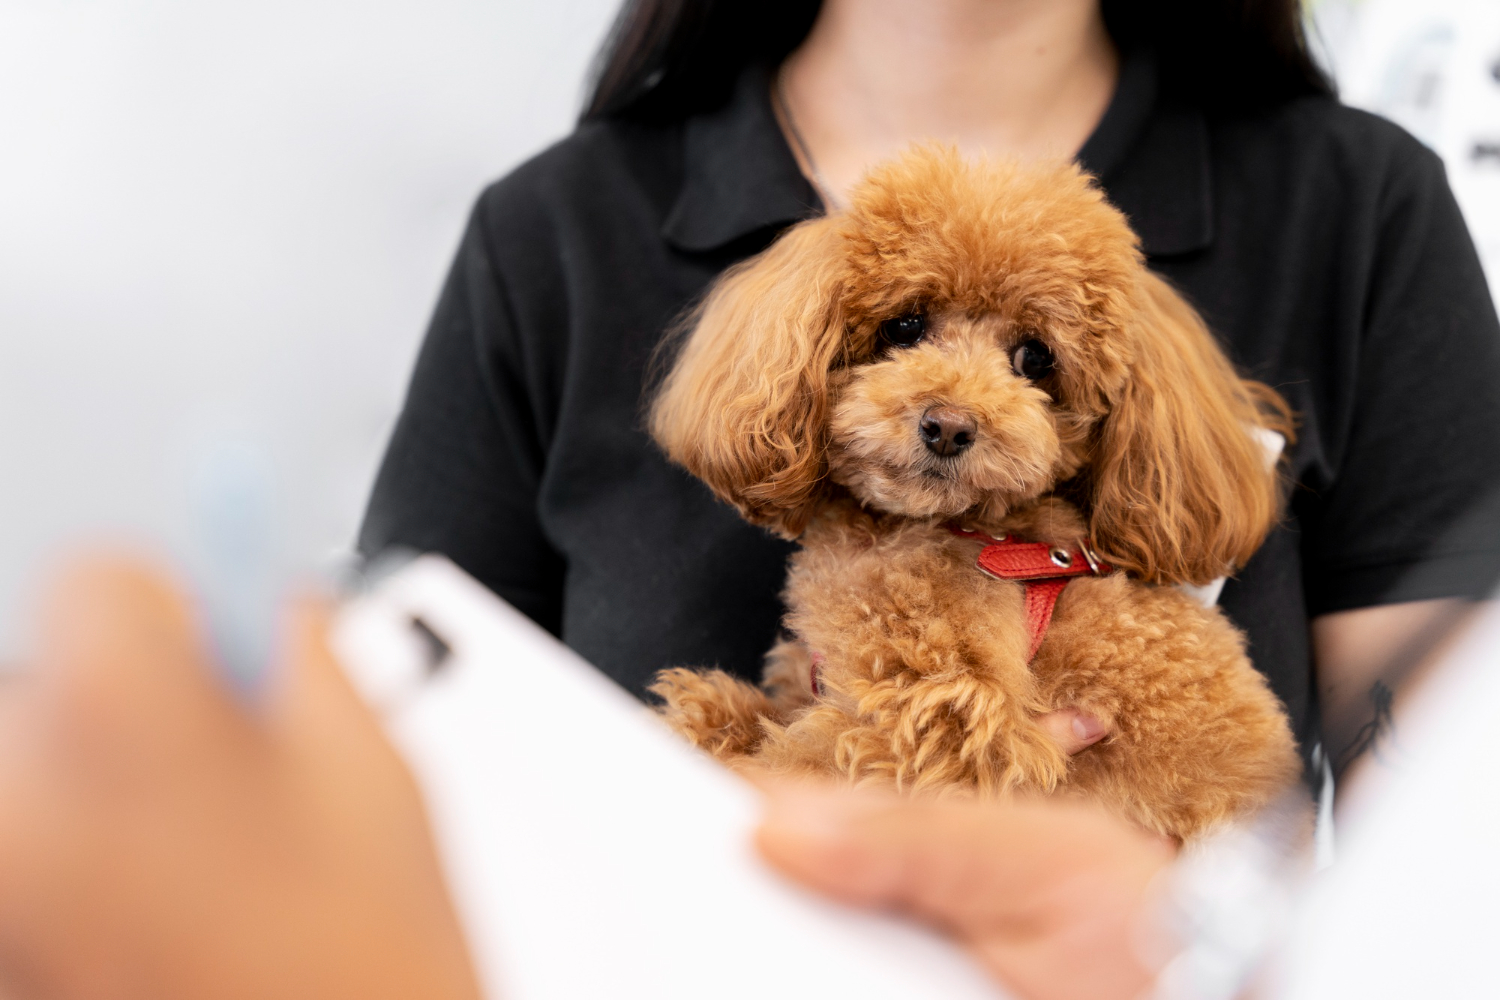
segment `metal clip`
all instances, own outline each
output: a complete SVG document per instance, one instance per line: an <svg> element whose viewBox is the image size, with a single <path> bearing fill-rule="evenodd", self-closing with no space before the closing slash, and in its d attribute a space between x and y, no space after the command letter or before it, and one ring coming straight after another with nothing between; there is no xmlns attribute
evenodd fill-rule
<svg viewBox="0 0 1500 1000"><path fill-rule="evenodd" d="M1093 575L1101 575L1100 561L1096 553L1091 550L1087 540L1079 540L1078 547L1088 564Z"/></svg>

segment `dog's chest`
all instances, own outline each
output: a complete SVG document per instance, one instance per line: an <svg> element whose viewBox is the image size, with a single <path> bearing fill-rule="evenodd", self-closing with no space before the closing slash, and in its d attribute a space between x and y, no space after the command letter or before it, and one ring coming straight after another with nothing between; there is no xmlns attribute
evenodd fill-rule
<svg viewBox="0 0 1500 1000"><path fill-rule="evenodd" d="M987 644L999 635L1014 634L1022 650L1026 632L1023 585L986 576L975 564L982 545L939 526L910 525L882 534L841 529L810 531L790 563L785 594L788 627L812 648L830 654L836 649L891 642L950 647L963 642L966 635L985 635Z"/></svg>

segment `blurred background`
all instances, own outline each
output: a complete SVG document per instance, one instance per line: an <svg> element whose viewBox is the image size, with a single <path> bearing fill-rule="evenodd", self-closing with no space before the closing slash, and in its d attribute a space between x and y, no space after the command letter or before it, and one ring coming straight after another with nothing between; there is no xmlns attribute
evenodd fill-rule
<svg viewBox="0 0 1500 1000"><path fill-rule="evenodd" d="M325 567L348 550L428 315L473 199L483 185L572 128L588 62L615 11L614 0L0 0L0 559L0 656L17 644L18 598L35 580L41 560L78 536L135 538L183 554L201 551L205 533L240 530L271 549L263 573L274 578Z"/></svg>
<svg viewBox="0 0 1500 1000"><path fill-rule="evenodd" d="M580 103L586 68L618 0L259 0L0 0L0 657L20 642L18 600L44 558L81 537L122 537L169 548L191 563L228 536L260 556L254 572L267 580L332 566L347 554L430 309L472 200L483 184L568 131ZM1443 155L1494 285L1500 282L1500 0L1319 0L1310 11L1319 48L1350 102L1392 117Z"/></svg>

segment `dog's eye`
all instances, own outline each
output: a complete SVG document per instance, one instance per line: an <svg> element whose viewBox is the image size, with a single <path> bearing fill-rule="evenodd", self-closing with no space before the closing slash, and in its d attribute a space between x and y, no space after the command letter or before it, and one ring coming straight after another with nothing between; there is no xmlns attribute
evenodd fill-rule
<svg viewBox="0 0 1500 1000"><path fill-rule="evenodd" d="M887 320L880 324L879 330L882 340L890 345L898 347L910 347L921 341L927 332L927 319L922 313L911 313Z"/></svg>
<svg viewBox="0 0 1500 1000"><path fill-rule="evenodd" d="M1054 370L1054 358L1048 347L1039 340L1030 339L1017 346L1012 356L1012 366L1016 374L1031 381L1042 380Z"/></svg>

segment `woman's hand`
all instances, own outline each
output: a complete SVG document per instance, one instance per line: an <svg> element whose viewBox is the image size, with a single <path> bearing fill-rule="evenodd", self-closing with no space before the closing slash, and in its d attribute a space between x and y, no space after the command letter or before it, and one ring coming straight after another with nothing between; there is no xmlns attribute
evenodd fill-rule
<svg viewBox="0 0 1500 1000"><path fill-rule="evenodd" d="M966 946L999 981L1031 1000L1133 1000L1149 987L1158 968L1143 955L1154 949L1149 921L1151 882L1175 857L1172 845L1084 803L1064 800L981 801L916 799L851 793L820 787L771 785L758 844L766 859L789 876L829 896L857 906L899 910L937 926Z"/></svg>
<svg viewBox="0 0 1500 1000"><path fill-rule="evenodd" d="M287 618L280 657L255 710L235 702L220 683L184 600L155 573L131 561L94 559L66 574L45 605L39 647L26 672L0 686L0 992L9 997L295 998L336 997L478 1000L479 993L413 780L323 645L328 610L315 600L299 603Z"/></svg>

